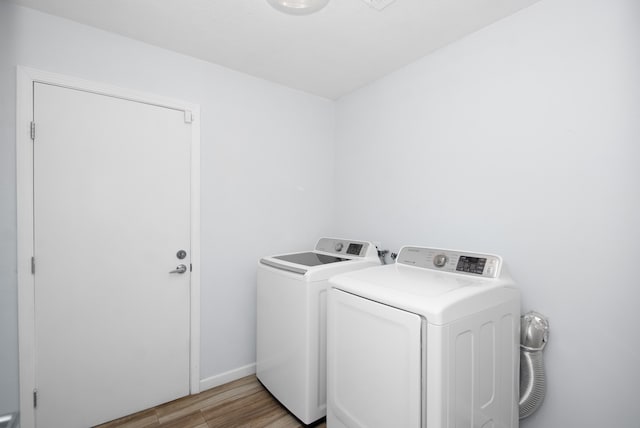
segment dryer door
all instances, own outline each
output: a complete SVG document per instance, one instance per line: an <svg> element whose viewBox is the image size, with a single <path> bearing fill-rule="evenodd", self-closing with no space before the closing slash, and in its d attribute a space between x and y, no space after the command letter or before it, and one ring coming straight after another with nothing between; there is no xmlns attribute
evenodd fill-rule
<svg viewBox="0 0 640 428"><path fill-rule="evenodd" d="M327 420L328 426L356 428L385 428L394 427L419 428L421 424L422 403L421 378L422 319L418 315L388 306L332 288L329 293L328 314L328 407Z"/></svg>

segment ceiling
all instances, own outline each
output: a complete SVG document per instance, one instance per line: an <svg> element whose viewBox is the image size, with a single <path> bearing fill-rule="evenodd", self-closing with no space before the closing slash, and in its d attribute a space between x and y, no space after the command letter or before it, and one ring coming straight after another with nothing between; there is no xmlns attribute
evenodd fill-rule
<svg viewBox="0 0 640 428"><path fill-rule="evenodd" d="M327 6L315 14L304 16L287 15L277 11L264 0L11 0L17 4L36 9L204 60L329 99L336 99L385 75L441 47L534 3L539 0L395 0L382 10L370 7L371 0L331 0Z"/></svg>

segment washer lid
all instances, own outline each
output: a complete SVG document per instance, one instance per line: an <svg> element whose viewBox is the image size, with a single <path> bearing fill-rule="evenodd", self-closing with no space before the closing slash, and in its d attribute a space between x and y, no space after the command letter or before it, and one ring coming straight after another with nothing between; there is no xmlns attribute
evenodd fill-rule
<svg viewBox="0 0 640 428"><path fill-rule="evenodd" d="M301 253L294 253L265 257L260 260L260 265L292 273L296 275L301 275L307 281L312 281L325 280L334 275L353 270L376 265L381 263L379 259L348 257L342 257L316 252L303 252Z"/></svg>
<svg viewBox="0 0 640 428"><path fill-rule="evenodd" d="M264 257L260 261L261 266L266 266L304 276L306 280L324 280L333 275L367 266L380 264L376 247L371 242L350 240L337 238L320 238L313 251L290 253Z"/></svg>
<svg viewBox="0 0 640 428"><path fill-rule="evenodd" d="M304 252L302 253L295 253L276 256L273 256L273 258L305 266L316 266L346 261L350 259L340 257L312 252Z"/></svg>

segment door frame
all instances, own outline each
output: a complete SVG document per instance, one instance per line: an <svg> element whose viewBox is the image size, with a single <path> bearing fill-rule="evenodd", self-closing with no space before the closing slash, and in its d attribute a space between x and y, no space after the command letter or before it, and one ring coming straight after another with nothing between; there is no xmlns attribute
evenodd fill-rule
<svg viewBox="0 0 640 428"><path fill-rule="evenodd" d="M192 120L191 159L190 219L191 259L193 267L190 280L190 367L189 382L191 395L200 392L200 206L200 108L197 104L54 73L18 66L16 72L16 170L17 192L17 261L19 370L21 427L26 428L35 428L34 393L36 387L35 370L35 337L34 276L31 272L31 259L34 253L34 219L33 142L31 138L31 124L34 108L33 83L49 84L123 99L183 111L186 121Z"/></svg>

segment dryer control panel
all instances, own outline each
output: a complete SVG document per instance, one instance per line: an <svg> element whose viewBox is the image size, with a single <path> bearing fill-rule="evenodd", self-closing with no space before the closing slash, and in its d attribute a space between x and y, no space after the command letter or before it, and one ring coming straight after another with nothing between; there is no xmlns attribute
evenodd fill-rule
<svg viewBox="0 0 640 428"><path fill-rule="evenodd" d="M491 278L495 278L500 275L502 260L500 256L488 254L474 253L451 250L422 247L405 246L401 248L396 262L402 264L413 266L426 269L438 270L453 273Z"/></svg>

